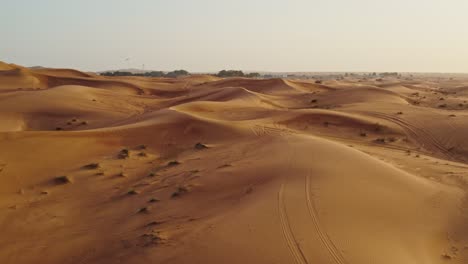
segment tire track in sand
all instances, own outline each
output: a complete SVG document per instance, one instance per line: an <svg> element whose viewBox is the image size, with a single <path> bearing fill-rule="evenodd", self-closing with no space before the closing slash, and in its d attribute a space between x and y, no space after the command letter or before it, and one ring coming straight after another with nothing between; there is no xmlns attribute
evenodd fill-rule
<svg viewBox="0 0 468 264"><path fill-rule="evenodd" d="M306 178L305 189L306 187L306 197L308 210L317 233L319 236L320 240L327 250L333 259L335 263L340 264L345 264L346 262L339 250L335 245L321 225L318 216L318 212L315 205L310 192L310 174Z"/></svg>
<svg viewBox="0 0 468 264"><path fill-rule="evenodd" d="M281 222L281 226L284 237L286 240L289 249L294 258L296 264L308 264L308 263L294 236L287 216L286 209L284 201L284 184L282 184L279 191L278 196L278 209Z"/></svg>

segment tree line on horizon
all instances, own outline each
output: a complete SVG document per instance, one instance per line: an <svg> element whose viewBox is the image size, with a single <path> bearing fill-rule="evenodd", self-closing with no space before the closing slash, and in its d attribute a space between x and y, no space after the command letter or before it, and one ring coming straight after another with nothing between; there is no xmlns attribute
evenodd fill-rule
<svg viewBox="0 0 468 264"><path fill-rule="evenodd" d="M101 73L100 75L105 76L129 76L152 77L161 77L174 78L191 75L192 74L185 70L176 70L171 72L155 71L150 71L142 73L134 73L127 71L110 71ZM222 70L213 76L221 77L225 78L226 77L241 77L254 78L258 78L262 75L256 72L248 73L247 74L242 71L238 70Z"/></svg>
<svg viewBox="0 0 468 264"><path fill-rule="evenodd" d="M131 76L152 77L159 77L176 78L182 76L187 76L191 74L188 71L184 70L174 70L176 71L166 72L168 73L161 71L152 71L141 73L134 73L126 71L111 71L102 73L99 75L106 76Z"/></svg>

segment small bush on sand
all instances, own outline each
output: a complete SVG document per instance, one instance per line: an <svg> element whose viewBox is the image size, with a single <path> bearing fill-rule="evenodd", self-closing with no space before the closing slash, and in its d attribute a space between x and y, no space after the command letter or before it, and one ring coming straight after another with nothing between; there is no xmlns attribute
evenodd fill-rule
<svg viewBox="0 0 468 264"><path fill-rule="evenodd" d="M200 143L196 143L194 147L194 148L198 150L202 150L207 148L207 146L199 142Z"/></svg>
<svg viewBox="0 0 468 264"><path fill-rule="evenodd" d="M167 166L168 165L169 166L176 166L180 164L181 163L175 160L173 161L168 162Z"/></svg>
<svg viewBox="0 0 468 264"><path fill-rule="evenodd" d="M175 192L173 193L172 193L171 197L174 198L179 197L184 194L188 192L189 191L187 187L183 186L179 186Z"/></svg>
<svg viewBox="0 0 468 264"><path fill-rule="evenodd" d="M86 169L87 169L91 170L100 168L100 164L98 163L91 163L86 165L85 165L81 168Z"/></svg>
<svg viewBox="0 0 468 264"><path fill-rule="evenodd" d="M362 137L366 137L367 135L368 134L362 131L360 133L361 138Z"/></svg>
<svg viewBox="0 0 468 264"><path fill-rule="evenodd" d="M374 140L374 142L382 144L385 143L385 138L378 138Z"/></svg>
<svg viewBox="0 0 468 264"><path fill-rule="evenodd" d="M147 149L147 146L143 144L136 147L138 150L143 150Z"/></svg>
<svg viewBox="0 0 468 264"><path fill-rule="evenodd" d="M152 203L159 202L160 200L156 198L152 198L147 202Z"/></svg>
<svg viewBox="0 0 468 264"><path fill-rule="evenodd" d="M138 212L141 213L149 213L149 208L147 207L142 207L144 208L140 208Z"/></svg>
<svg viewBox="0 0 468 264"><path fill-rule="evenodd" d="M139 192L133 189L130 190L126 193L129 195L135 195L139 194Z"/></svg>
<svg viewBox="0 0 468 264"><path fill-rule="evenodd" d="M119 153L118 155L119 159L125 159L129 157L129 150L127 149L122 149Z"/></svg>
<svg viewBox="0 0 468 264"><path fill-rule="evenodd" d="M59 177L55 177L54 182L57 184L67 184L72 182L70 178L67 176L57 176Z"/></svg>

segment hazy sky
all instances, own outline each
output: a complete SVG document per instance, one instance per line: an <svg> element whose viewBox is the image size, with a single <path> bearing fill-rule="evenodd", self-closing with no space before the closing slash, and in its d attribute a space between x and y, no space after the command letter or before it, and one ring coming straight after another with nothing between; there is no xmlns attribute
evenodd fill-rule
<svg viewBox="0 0 468 264"><path fill-rule="evenodd" d="M126 58L130 58L130 67L141 68L144 63L147 69L171 70L182 68L191 71L215 71L226 68L231 69L277 71L405 71L440 72L468 72L468 0L238 0L234 1L212 0L45 0L0 0L0 60L30 66L37 65L76 68L83 70L97 70L127 68Z"/></svg>

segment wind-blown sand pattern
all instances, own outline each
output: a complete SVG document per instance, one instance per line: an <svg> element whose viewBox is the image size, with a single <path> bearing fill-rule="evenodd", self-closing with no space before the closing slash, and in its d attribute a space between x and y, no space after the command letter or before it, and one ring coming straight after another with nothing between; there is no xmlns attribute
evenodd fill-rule
<svg viewBox="0 0 468 264"><path fill-rule="evenodd" d="M468 79L424 76L405 78L327 80L316 84L314 80L222 78L200 75L179 78L107 77L66 69L32 69L0 62L0 263L288 263L361 264L468 263L468 206L466 197L468 170Z"/></svg>

